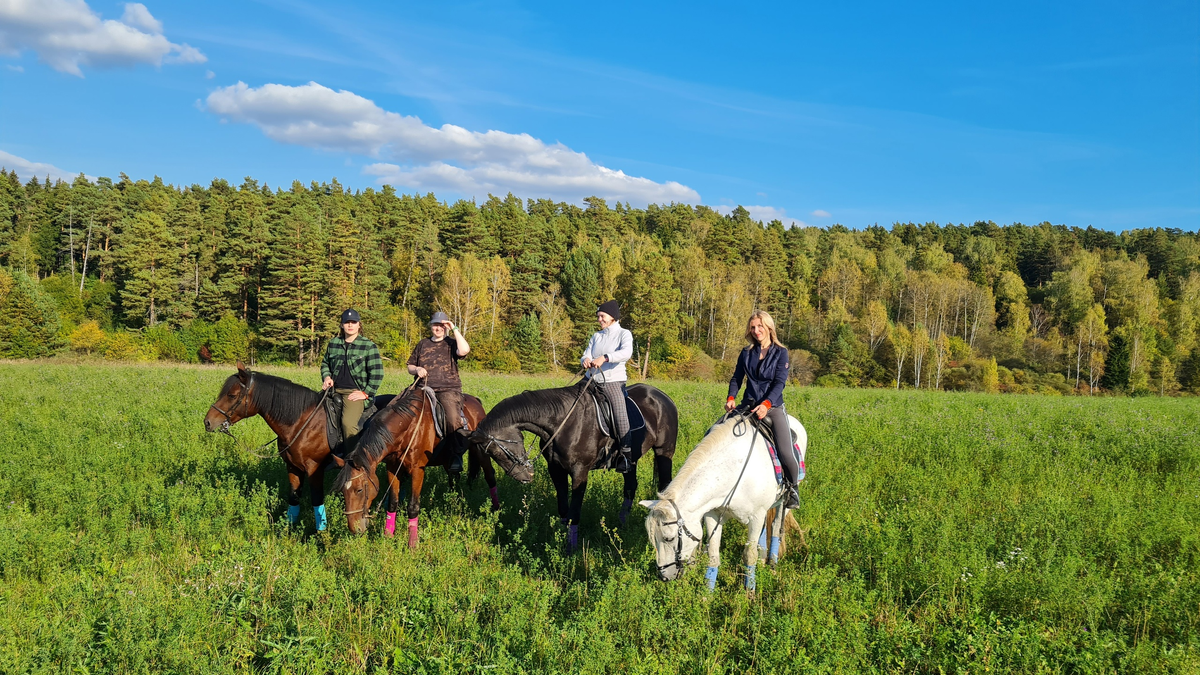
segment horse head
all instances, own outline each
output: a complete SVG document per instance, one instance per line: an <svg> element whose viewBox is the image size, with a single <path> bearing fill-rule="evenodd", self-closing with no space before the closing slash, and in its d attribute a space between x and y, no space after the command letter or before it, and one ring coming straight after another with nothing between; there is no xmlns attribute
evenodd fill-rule
<svg viewBox="0 0 1200 675"><path fill-rule="evenodd" d="M258 413L252 408L251 395L254 385L254 373L246 369L243 363L237 362L238 371L227 378L216 401L211 405L204 419L205 428L209 432L228 432L229 426Z"/></svg>
<svg viewBox="0 0 1200 675"><path fill-rule="evenodd" d="M699 519L695 519L695 524L689 529L685 517L672 499L645 500L638 503L650 510L645 522L648 538L655 550L657 570L661 579L668 582L679 577L686 565L690 563L701 540L697 534L700 530Z"/></svg>
<svg viewBox="0 0 1200 675"><path fill-rule="evenodd" d="M374 472L358 464L359 458L353 457L344 462L341 469L334 482L333 489L342 492L343 496L348 527L356 535L366 533L370 506L379 493L379 484Z"/></svg>
<svg viewBox="0 0 1200 675"><path fill-rule="evenodd" d="M492 433L490 428L485 430L486 423L475 430L469 437L470 446L479 448L497 462L506 473L522 484L530 484L533 479L533 465L526 451L521 430L515 425Z"/></svg>

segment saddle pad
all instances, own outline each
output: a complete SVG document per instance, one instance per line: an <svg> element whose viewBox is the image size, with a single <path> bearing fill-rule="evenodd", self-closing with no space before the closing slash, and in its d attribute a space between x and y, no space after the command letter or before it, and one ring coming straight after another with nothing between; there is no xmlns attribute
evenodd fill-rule
<svg viewBox="0 0 1200 675"><path fill-rule="evenodd" d="M425 385L422 389L427 398L434 413L433 414L436 435L440 438L444 438L446 425L445 412L438 400L435 392L429 387Z"/></svg>
<svg viewBox="0 0 1200 675"><path fill-rule="evenodd" d="M597 393L593 396L598 424L602 432L609 437L613 437L615 433L611 426L611 411L606 410L600 399L604 397L604 393ZM645 428L645 419L638 406L630 397L626 396L625 400L631 433Z"/></svg>

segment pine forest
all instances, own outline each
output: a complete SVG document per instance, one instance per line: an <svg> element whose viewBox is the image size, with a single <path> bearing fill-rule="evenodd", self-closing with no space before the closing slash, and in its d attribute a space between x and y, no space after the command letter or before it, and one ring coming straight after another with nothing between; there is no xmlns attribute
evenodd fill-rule
<svg viewBox="0 0 1200 675"><path fill-rule="evenodd" d="M792 378L801 384L1086 395L1105 393L1172 395L1200 393L1200 236L1181 230L1134 229L1120 233L1061 225L900 223L856 229L755 222L742 206L731 210L681 204L640 208L590 197L581 205L512 196L448 203L432 195L399 195L390 187L351 192L335 181L276 189L247 178L237 187L223 180L185 187L130 178L20 181L14 171L0 174L0 358L35 358L66 354L115 359L314 364L337 329L338 314L349 306L362 312L364 331L395 366L403 363L434 309L446 311L473 344L464 368L503 372L574 371L601 301L617 298L637 346L631 370L641 377L710 380L728 378L753 308L770 311L791 354Z"/></svg>

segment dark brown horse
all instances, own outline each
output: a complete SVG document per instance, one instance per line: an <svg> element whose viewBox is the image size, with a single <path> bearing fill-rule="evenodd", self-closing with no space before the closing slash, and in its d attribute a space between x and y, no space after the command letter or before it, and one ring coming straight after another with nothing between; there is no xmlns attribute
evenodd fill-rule
<svg viewBox="0 0 1200 675"><path fill-rule="evenodd" d="M225 431L239 421L259 414L278 437L279 456L285 461L289 479L288 514L290 523L295 526L299 520L299 490L303 481L307 480L318 532L326 528L324 501L324 466L331 460L342 463L331 455L326 432L326 414L322 404L323 394L281 378L248 370L239 362L237 372L227 378L216 401L206 414L204 422L207 432Z"/></svg>
<svg viewBox="0 0 1200 675"><path fill-rule="evenodd" d="M401 481L406 474L412 478L407 510L409 538L408 545L415 548L418 540L418 520L423 483L427 467L446 465L451 453L448 447L440 447L428 399L420 389L413 387L406 390L373 417L371 424L360 436L356 449L346 459L345 464L335 480L334 489L343 493L348 524L351 531L361 534L366 531L370 507L380 489L375 467L382 461L386 464L388 485L388 509L385 526L386 536L394 536L395 524ZM499 509L494 468L488 456L478 448L470 448L468 479L474 478L481 468L488 484L493 509ZM475 429L486 416L479 398L463 395L463 408L470 428Z"/></svg>

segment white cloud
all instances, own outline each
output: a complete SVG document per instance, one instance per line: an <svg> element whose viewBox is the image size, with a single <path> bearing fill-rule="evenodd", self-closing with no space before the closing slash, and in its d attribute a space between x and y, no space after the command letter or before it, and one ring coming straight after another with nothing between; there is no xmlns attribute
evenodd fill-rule
<svg viewBox="0 0 1200 675"><path fill-rule="evenodd" d="M803 221L787 216L785 209L773 206L755 205L743 205L742 207L748 212L752 220L767 223L773 220L780 220L785 227L798 226L804 227L808 225ZM725 215L731 214L736 207L721 205L713 207L715 211Z"/></svg>
<svg viewBox="0 0 1200 675"><path fill-rule="evenodd" d="M207 79L211 79L215 78L215 73L211 70L206 70L205 74L205 78Z"/></svg>
<svg viewBox="0 0 1200 675"><path fill-rule="evenodd" d="M421 190L448 190L471 195L512 192L529 196L543 196L576 201L591 195L634 203L698 201L700 196L689 187L673 181L659 183L596 164L583 153L577 152L560 143L548 144L528 134L515 134L493 130L480 132L449 124L437 128L426 125L419 118L386 111L372 101L345 90L335 91L314 82L301 86L267 84L255 89L242 82L216 90L207 98L207 109L232 121L254 124L271 139L285 143L394 160L402 163L379 162L364 167L364 173L378 177L380 183L391 183Z"/></svg>
<svg viewBox="0 0 1200 675"><path fill-rule="evenodd" d="M24 68L19 65L6 65L6 69L19 73L24 73Z"/></svg>
<svg viewBox="0 0 1200 675"><path fill-rule="evenodd" d="M125 6L125 11L122 17L121 22L134 27L142 29L151 33L158 34L162 34L163 24L152 16L146 6L140 3L127 3Z"/></svg>
<svg viewBox="0 0 1200 675"><path fill-rule="evenodd" d="M67 181L72 181L77 175L46 163L33 162L7 152L0 150L0 166L11 171L15 170L20 179L25 182L35 176L40 180L48 176L53 180L61 179Z"/></svg>
<svg viewBox="0 0 1200 675"><path fill-rule="evenodd" d="M164 63L201 63L208 60L200 51L186 44L172 43L162 35L162 25L141 3L128 3L120 21L103 19L82 0L0 0L0 55L15 56L26 50L33 50L42 61L59 71L82 77L81 66L127 66L143 63L158 65Z"/></svg>
<svg viewBox="0 0 1200 675"><path fill-rule="evenodd" d="M831 217L831 213L822 209L818 209L811 212L812 216L820 218L826 218Z"/></svg>

